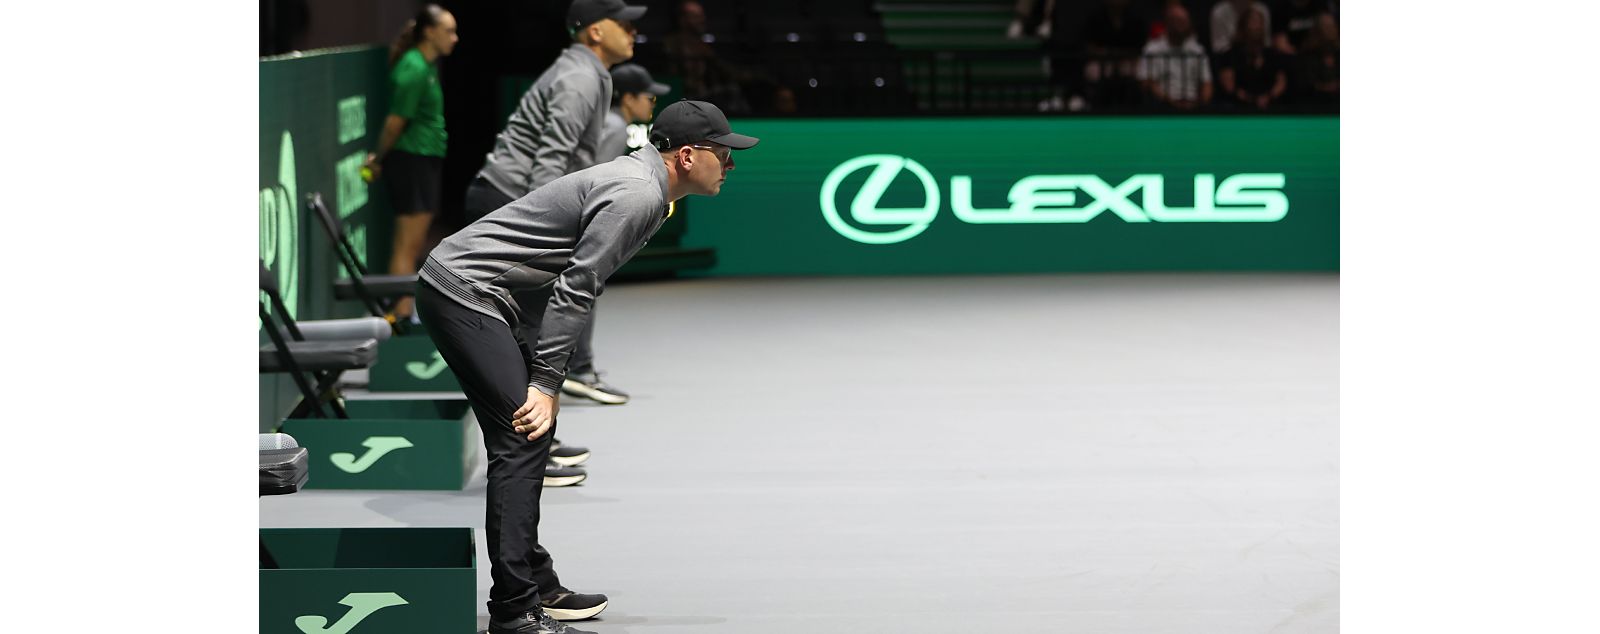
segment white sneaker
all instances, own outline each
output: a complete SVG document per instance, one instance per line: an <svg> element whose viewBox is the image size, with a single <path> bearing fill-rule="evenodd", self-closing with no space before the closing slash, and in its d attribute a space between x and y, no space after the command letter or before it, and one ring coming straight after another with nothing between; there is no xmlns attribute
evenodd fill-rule
<svg viewBox="0 0 1600 634"><path fill-rule="evenodd" d="M604 404L626 404L630 398L627 393L615 387L602 382L597 373L582 375L571 375L564 382L562 388L564 393L589 399Z"/></svg>

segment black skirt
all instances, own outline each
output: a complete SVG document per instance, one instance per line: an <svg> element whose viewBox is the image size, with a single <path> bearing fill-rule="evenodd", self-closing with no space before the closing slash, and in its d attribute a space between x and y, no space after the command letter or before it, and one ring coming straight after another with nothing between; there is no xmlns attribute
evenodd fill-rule
<svg viewBox="0 0 1600 634"><path fill-rule="evenodd" d="M438 213L440 205L440 195L443 165L443 158L419 155L394 149L385 156L382 165L381 179L386 181L391 200L392 210L398 215L421 213Z"/></svg>

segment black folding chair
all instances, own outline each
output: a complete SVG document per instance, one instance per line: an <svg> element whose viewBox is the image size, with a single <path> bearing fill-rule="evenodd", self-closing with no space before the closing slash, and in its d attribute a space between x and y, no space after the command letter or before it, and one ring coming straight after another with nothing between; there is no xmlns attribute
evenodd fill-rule
<svg viewBox="0 0 1600 634"><path fill-rule="evenodd" d="M326 400L338 418L348 418L339 395L334 388L343 371L370 367L376 358L378 342L391 334L389 323L381 319L367 318L297 322L288 314L275 277L262 262L259 289L268 296L260 305L260 318L272 344L260 347L260 373L290 373L303 398L288 418L297 418L312 415L324 419L322 404Z"/></svg>
<svg viewBox="0 0 1600 634"><path fill-rule="evenodd" d="M389 313L399 298L414 294L418 278L416 274L404 275L370 275L361 261L341 222L327 207L320 193L312 192L307 195L307 207L313 210L325 232L333 243L339 260L348 277L334 281L334 293L336 299L361 301L369 313L375 317L390 319Z"/></svg>

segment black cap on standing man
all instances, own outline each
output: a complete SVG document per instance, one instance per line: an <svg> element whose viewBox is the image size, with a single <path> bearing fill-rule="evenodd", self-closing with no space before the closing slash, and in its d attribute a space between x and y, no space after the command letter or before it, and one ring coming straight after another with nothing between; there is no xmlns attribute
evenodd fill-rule
<svg viewBox="0 0 1600 634"><path fill-rule="evenodd" d="M569 7L565 25L571 33L593 23L607 18L626 23L639 19L646 13L646 7L628 5L620 0L574 0Z"/></svg>

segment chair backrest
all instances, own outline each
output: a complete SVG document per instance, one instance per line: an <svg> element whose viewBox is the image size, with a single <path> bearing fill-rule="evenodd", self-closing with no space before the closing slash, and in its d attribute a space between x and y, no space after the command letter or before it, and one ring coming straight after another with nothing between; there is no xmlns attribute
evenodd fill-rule
<svg viewBox="0 0 1600 634"><path fill-rule="evenodd" d="M342 263L353 270L349 271L352 277L366 274L366 269L357 257L355 249L343 227L342 223L326 205L320 192L309 192L306 201L308 207L313 210L325 232L334 244Z"/></svg>
<svg viewBox="0 0 1600 634"><path fill-rule="evenodd" d="M347 236L343 229L342 224L327 207L320 192L309 192L306 197L306 201L308 208L312 209L327 234L336 244L341 246L347 243Z"/></svg>
<svg viewBox="0 0 1600 634"><path fill-rule="evenodd" d="M327 207L320 192L309 192L306 197L306 204L314 213L333 245L338 259L348 275L358 298L365 304L370 314L376 317L384 317L384 308L368 290L363 280L367 272L340 221Z"/></svg>
<svg viewBox="0 0 1600 634"><path fill-rule="evenodd" d="M282 337L270 314L276 314L282 323L283 331L296 341L303 341L304 338L293 318L289 313L280 293L276 277L265 264L264 260L260 260L260 291L266 294L270 303L270 313L267 306L261 306L261 317L275 343L281 348L282 342L276 340Z"/></svg>
<svg viewBox="0 0 1600 634"><path fill-rule="evenodd" d="M280 362L288 371L314 414L320 418L324 415L320 404L316 398L316 393L304 376L300 367L289 350L287 341L284 336L285 331L294 341L304 341L304 337L285 306L275 277L265 264L264 260L260 260L260 291L267 295L267 301L259 304L259 317L274 347L274 353ZM282 330L273 315L277 315L282 322ZM269 302L272 310L269 312Z"/></svg>
<svg viewBox="0 0 1600 634"><path fill-rule="evenodd" d="M259 287L261 291L271 294L275 294L279 293L279 287L276 278L266 266L263 260L259 260L260 264L260 283Z"/></svg>

